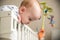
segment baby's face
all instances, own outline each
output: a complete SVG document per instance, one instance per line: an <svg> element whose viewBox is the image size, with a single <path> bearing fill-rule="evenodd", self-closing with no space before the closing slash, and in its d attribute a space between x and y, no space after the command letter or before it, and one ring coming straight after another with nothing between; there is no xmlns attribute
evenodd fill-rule
<svg viewBox="0 0 60 40"><path fill-rule="evenodd" d="M35 2L33 2L31 7L27 8L26 9L25 14L24 12L24 17L22 17L22 22L23 24L27 24L31 22L32 21L40 19L41 15L41 10L40 6L36 0Z"/></svg>

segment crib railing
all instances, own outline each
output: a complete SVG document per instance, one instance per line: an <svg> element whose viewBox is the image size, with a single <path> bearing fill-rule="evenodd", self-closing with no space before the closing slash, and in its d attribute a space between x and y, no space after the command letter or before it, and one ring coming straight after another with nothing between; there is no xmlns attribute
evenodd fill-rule
<svg viewBox="0 0 60 40"><path fill-rule="evenodd" d="M20 28L20 29L17 30L21 33L19 33L20 37L19 38L20 38L20 40L38 40L37 34L31 29L27 25L22 25ZM21 38L20 37L21 37Z"/></svg>
<svg viewBox="0 0 60 40"><path fill-rule="evenodd" d="M7 38L7 39L11 39L11 40L38 40L38 36L37 36L37 33L35 32L28 26L24 24L18 23L17 17L15 15L12 15L11 11L8 11L8 12L6 11L4 12L2 11L2 12L0 12L0 28L2 28L0 29L2 31L0 33L1 36L0 36L0 38ZM5 26L5 29L4 29ZM6 23L6 24L5 24ZM4 25L4 26L3 25ZM1 29L2 29L2 30Z"/></svg>

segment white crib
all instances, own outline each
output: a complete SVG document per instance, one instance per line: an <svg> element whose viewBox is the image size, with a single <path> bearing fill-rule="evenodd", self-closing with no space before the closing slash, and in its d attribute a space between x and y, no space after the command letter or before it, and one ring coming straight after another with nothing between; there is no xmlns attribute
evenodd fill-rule
<svg viewBox="0 0 60 40"><path fill-rule="evenodd" d="M18 23L18 20L16 16L12 13L10 12L12 11L0 11L0 38L6 38L10 40L38 40L37 32L36 34L31 28L24 24Z"/></svg>

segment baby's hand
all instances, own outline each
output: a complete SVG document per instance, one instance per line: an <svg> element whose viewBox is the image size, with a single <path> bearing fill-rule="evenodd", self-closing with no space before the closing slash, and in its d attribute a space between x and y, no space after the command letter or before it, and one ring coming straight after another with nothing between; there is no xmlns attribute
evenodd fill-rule
<svg viewBox="0 0 60 40"><path fill-rule="evenodd" d="M21 18L19 14L18 17L17 16L18 19L19 24L21 22Z"/></svg>

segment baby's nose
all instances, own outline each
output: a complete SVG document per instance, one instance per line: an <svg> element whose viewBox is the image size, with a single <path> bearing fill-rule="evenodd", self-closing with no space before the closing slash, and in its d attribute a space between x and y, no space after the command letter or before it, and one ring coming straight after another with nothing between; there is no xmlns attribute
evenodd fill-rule
<svg viewBox="0 0 60 40"><path fill-rule="evenodd" d="M41 17L41 15L39 19L40 21Z"/></svg>
<svg viewBox="0 0 60 40"><path fill-rule="evenodd" d="M41 15L38 19L39 21L41 19Z"/></svg>

